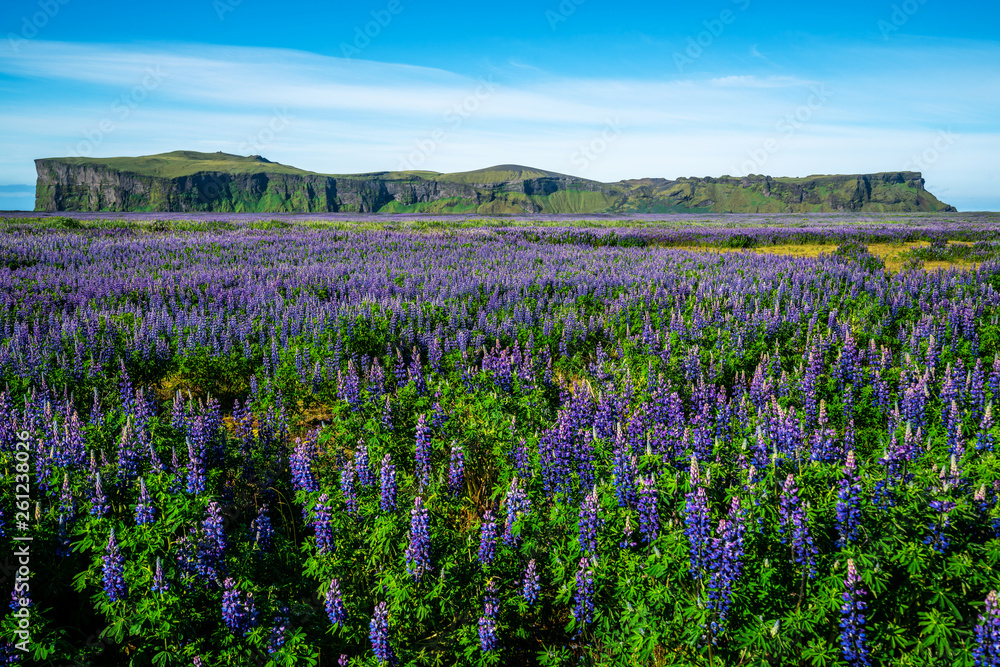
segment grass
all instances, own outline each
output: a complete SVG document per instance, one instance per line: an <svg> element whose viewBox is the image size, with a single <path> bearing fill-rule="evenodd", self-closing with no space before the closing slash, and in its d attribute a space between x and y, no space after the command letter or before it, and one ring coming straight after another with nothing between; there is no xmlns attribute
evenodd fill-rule
<svg viewBox="0 0 1000 667"><path fill-rule="evenodd" d="M751 249L729 248L703 245L692 247L692 249L715 252L750 252L797 257L816 257L823 254L829 254L836 250L836 244L779 244L768 246L762 246ZM913 249L930 246L928 240L898 243L873 243L868 245L869 251L884 261L886 268L894 272L900 271L906 262L911 259ZM922 268L928 271L956 268L960 269L975 268L979 263L959 259L951 261L924 261ZM972 245L968 242L950 241L954 244Z"/></svg>

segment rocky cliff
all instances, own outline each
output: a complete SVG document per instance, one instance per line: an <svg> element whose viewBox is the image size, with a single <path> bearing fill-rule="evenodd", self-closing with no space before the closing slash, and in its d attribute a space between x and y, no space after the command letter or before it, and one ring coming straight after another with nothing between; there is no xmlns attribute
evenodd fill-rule
<svg viewBox="0 0 1000 667"><path fill-rule="evenodd" d="M36 211L151 211L425 213L564 213L707 212L942 211L955 210L926 191L920 172L895 172L860 175L812 176L804 178L773 178L769 176L683 178L676 180L654 178L605 183L512 165L452 174L429 172L382 172L346 175L318 174L271 162L263 158L181 151L161 155L110 159L52 158L37 160Z"/></svg>

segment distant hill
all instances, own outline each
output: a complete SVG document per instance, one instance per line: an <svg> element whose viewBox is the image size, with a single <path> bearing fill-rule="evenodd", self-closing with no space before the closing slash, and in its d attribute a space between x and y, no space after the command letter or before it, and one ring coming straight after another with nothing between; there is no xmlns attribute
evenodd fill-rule
<svg viewBox="0 0 1000 667"><path fill-rule="evenodd" d="M606 183L519 165L500 165L478 170L446 174L428 171L376 172L364 174L320 174L273 162L259 156L178 151L150 156L107 158L38 158L35 211L148 211L430 213L533 214L744 212L872 212L955 211L925 190L920 172L888 172L859 175L825 175L796 178L775 178L761 175L670 179L648 178Z"/></svg>

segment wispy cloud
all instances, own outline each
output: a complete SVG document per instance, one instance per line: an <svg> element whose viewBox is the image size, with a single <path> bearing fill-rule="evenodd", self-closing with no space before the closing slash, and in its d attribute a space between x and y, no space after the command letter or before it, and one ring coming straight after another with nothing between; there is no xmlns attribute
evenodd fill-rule
<svg viewBox="0 0 1000 667"><path fill-rule="evenodd" d="M981 56L963 68L947 67L903 44L888 60L926 63L923 67L900 67L889 79L847 66L818 71L719 72L712 77L655 79L556 77L514 59L478 78L440 69L330 57L291 50L167 44L109 45L34 41L15 54L0 44L0 140L6 149L0 159L0 182L24 182L32 178L32 158L68 154L90 135L103 134L94 155L147 154L181 148L238 153L249 137L261 137L277 107L285 109L292 122L253 150L275 160L316 171L342 173L395 168L402 157L441 132L421 167L442 171L455 171L514 161L573 174L573 156L613 120L622 127L621 136L580 175L605 180L645 176L717 175L737 172L749 152L773 138L781 144L766 163L766 172L778 175L903 169L909 159L926 150L937 130L950 127L957 137L955 145L926 168L928 181L960 196L985 197L1000 190L1000 176L991 167L1000 148L1000 82L991 66L998 50L979 44L941 45L941 61L952 64L964 52ZM808 119L786 137L782 123L808 107ZM162 79L154 88L137 92L152 71ZM858 49L829 56L861 60L869 55ZM135 103L124 119L114 108L123 99ZM817 86L828 92L829 99L813 109ZM102 122L111 119L114 130L101 133Z"/></svg>

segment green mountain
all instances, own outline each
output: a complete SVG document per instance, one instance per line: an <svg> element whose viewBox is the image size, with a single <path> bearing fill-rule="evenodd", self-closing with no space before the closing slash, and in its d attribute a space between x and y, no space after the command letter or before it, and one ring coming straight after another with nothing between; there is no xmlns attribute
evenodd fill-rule
<svg viewBox="0 0 1000 667"><path fill-rule="evenodd" d="M38 158L35 211L307 212L529 214L533 213L606 214L693 212L812 212L867 211L874 212L955 211L925 190L920 172L890 172L860 175L827 175L779 179L768 176L684 178L675 180L652 178L605 183L518 165L501 165L473 171L445 174L428 171L381 172L341 175L310 172L255 156L179 151L150 156L107 158Z"/></svg>

